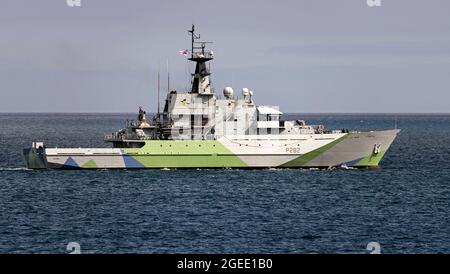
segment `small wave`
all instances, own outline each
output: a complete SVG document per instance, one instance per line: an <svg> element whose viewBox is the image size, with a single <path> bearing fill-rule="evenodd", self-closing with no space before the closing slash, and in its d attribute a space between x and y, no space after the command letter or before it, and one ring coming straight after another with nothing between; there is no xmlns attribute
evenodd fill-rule
<svg viewBox="0 0 450 274"><path fill-rule="evenodd" d="M344 165L339 166L338 169L351 170L356 170L357 168L350 166L350 167L344 164Z"/></svg>
<svg viewBox="0 0 450 274"><path fill-rule="evenodd" d="M4 168L0 168L0 171L30 171L33 169L29 169L24 167L6 167Z"/></svg>

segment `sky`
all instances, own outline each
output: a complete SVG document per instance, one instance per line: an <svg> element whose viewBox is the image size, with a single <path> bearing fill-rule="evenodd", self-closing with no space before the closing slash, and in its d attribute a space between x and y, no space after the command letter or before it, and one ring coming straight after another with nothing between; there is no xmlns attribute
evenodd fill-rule
<svg viewBox="0 0 450 274"><path fill-rule="evenodd" d="M278 105L284 113L450 113L450 0L381 0L381 7L369 7L366 0L203 0L179 1L169 0L81 0L81 7L69 7L65 0L0 0L0 112L136 112L141 105L150 113L157 109L157 72L159 67L164 78L169 67L171 82L170 87L181 92L188 88L193 67L178 51L191 47L187 31L194 23L202 39L214 42L208 46L216 56L211 63L212 81L217 93L221 94L224 87L231 86L239 96L243 87L253 90L255 103L263 105ZM165 78L162 85L163 94L167 88Z"/></svg>

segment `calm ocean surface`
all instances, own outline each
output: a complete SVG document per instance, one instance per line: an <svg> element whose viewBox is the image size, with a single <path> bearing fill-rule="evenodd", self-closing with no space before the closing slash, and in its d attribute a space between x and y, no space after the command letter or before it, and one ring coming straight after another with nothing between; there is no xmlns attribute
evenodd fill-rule
<svg viewBox="0 0 450 274"><path fill-rule="evenodd" d="M135 114L0 114L0 253L67 253L66 246L68 242L79 242L82 253L333 253L365 253L367 243L374 241L381 243L381 253L450 253L450 115L398 115L398 126L402 131L381 163L382 168L377 170L297 170L293 169L257 170L125 170L74 171L54 170L37 171L26 170L20 156L21 148L30 146L32 141L44 141L48 147L109 147L102 140L104 133L110 133L122 127L124 119L135 119ZM345 115L315 114L299 115L295 114L284 118L298 119L302 118L311 124L322 123L328 128L359 130L372 129L385 129L394 127L395 115L377 115L357 114Z"/></svg>

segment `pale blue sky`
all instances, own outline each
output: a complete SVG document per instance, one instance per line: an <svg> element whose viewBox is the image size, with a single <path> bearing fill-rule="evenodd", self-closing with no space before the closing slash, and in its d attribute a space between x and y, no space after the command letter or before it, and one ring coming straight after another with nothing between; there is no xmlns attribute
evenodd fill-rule
<svg viewBox="0 0 450 274"><path fill-rule="evenodd" d="M284 112L450 112L450 0L382 0L382 7L368 7L365 0L299 0L285 1L229 0L225 1L82 0L82 7L68 7L65 0L0 0L0 112L135 112L140 104L152 112L156 109L156 71L160 62L165 74L165 60L169 59L173 87L183 91L189 83L188 70L192 68L178 52L191 44L186 31L193 22L204 39L215 42L211 46L217 58L211 63L213 84L218 92L230 84L237 92L244 87L254 90L256 103L279 105Z"/></svg>

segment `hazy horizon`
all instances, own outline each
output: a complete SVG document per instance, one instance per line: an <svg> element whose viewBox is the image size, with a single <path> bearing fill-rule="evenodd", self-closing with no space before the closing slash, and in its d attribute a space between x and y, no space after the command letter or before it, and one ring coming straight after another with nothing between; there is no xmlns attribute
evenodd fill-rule
<svg viewBox="0 0 450 274"><path fill-rule="evenodd" d="M450 112L283 112L283 115L299 114L312 115L450 115ZM31 111L27 112L0 112L0 114L90 114L126 114L137 115L138 113L137 111L119 112L75 112L77 111L69 112L65 112L55 111L51 112L47 111ZM147 114L156 114L156 112L147 111Z"/></svg>
<svg viewBox="0 0 450 274"><path fill-rule="evenodd" d="M213 50L216 58L211 63L213 87L220 96L225 86L232 86L238 96L243 87L253 89L256 104L279 105L283 113L343 114L448 114L450 97L450 2L443 0L382 0L382 7L369 7L364 0L334 1L330 0L238 1L215 2L203 0L191 1L159 1L81 0L81 7L68 7L65 0L2 0L0 12L0 113L135 113L140 105L150 113L156 111L156 77L159 65L162 73L161 103L165 92L166 59L170 61L171 87L180 91L188 87L190 79L188 73L193 68L178 51L190 48L190 38L186 31L194 24L204 40L215 42L208 47Z"/></svg>

